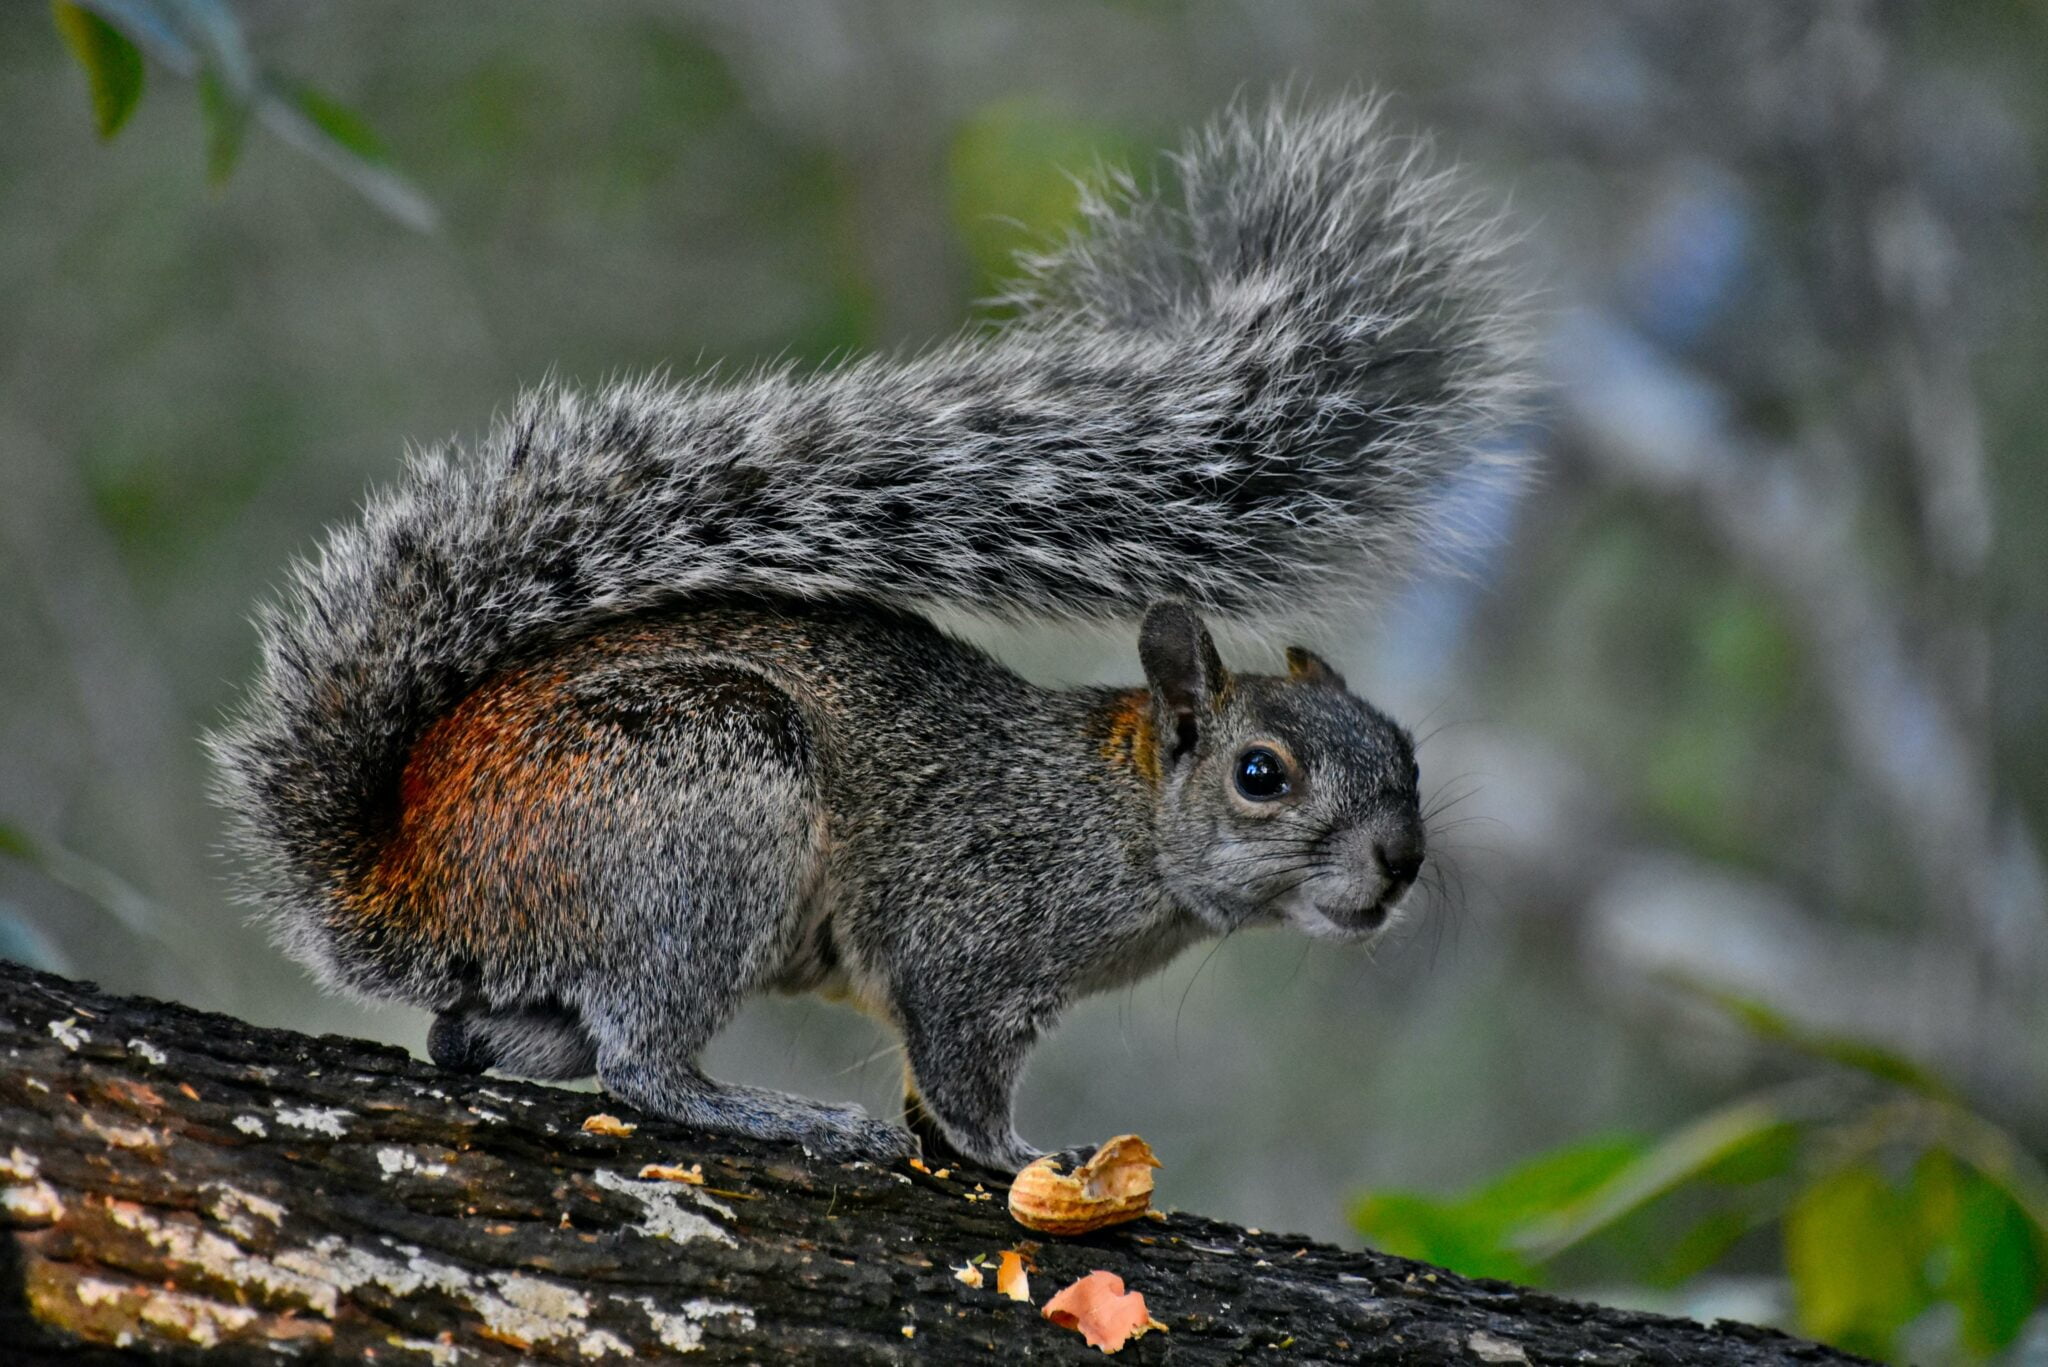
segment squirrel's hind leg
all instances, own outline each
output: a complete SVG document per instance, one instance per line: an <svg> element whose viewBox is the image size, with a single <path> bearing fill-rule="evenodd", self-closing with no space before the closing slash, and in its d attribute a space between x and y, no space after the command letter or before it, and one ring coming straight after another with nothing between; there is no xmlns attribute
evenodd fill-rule
<svg viewBox="0 0 2048 1367"><path fill-rule="evenodd" d="M904 1128L874 1120L858 1105L833 1104L757 1088L722 1083L706 1076L695 1064L696 1055L736 1009L738 994L704 983L700 974L664 971L661 963L653 962L644 979L589 1003L585 1009L596 1045L598 1077L605 1091L636 1107L697 1128L755 1138L797 1141L816 1156L834 1159L865 1158L885 1161L918 1153L918 1141Z"/></svg>
<svg viewBox="0 0 2048 1367"><path fill-rule="evenodd" d="M888 1160L918 1153L917 1140L905 1129L874 1120L858 1106L825 1103L761 1089L725 1084L707 1077L694 1063L701 1050L734 1013L750 987L770 976L740 929L767 909L730 878L677 891L680 905L693 905L699 914L690 927L695 936L658 936L643 945L628 967L591 983L582 1000L584 1018L596 1047L596 1071L605 1091L636 1107L700 1129L764 1139L797 1141L819 1158ZM764 879L756 894L770 894L776 879Z"/></svg>
<svg viewBox="0 0 2048 1367"><path fill-rule="evenodd" d="M822 887L825 825L811 725L797 702L767 677L739 663L699 659L626 669L581 691L599 694L593 714L633 708L631 733L596 756L604 768L606 804L585 819L607 829L581 852L580 883L602 903L603 939L572 993L594 1047L597 1076L606 1091L637 1107L699 1128L765 1139L796 1140L821 1157L887 1159L916 1153L916 1141L902 1128L873 1120L861 1109L713 1081L695 1066L698 1055L749 995L777 979L793 956Z"/></svg>

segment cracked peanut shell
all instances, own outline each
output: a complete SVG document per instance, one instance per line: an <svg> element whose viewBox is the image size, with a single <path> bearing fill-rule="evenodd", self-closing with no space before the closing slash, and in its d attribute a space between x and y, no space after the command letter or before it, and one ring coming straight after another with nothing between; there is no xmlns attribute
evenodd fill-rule
<svg viewBox="0 0 2048 1367"><path fill-rule="evenodd" d="M1078 1235L1137 1218L1147 1211L1154 1186L1153 1170L1161 1166L1147 1144L1136 1135L1120 1135L1106 1142L1083 1164L1069 1172L1059 1154L1045 1155L1023 1168L1013 1180L1008 1199L1009 1212L1017 1222L1035 1231L1056 1235Z"/></svg>

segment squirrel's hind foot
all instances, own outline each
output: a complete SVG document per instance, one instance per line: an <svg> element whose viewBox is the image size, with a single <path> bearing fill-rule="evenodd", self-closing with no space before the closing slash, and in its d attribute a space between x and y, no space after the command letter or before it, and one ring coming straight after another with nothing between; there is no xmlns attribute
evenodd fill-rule
<svg viewBox="0 0 2048 1367"><path fill-rule="evenodd" d="M502 1009L458 1008L440 1013L428 1033L428 1054L438 1066L475 1076L493 1068L536 1079L565 1080L588 1076L595 1071L596 1049L575 1012L555 1004Z"/></svg>
<svg viewBox="0 0 2048 1367"><path fill-rule="evenodd" d="M858 1105L823 1103L775 1091L716 1082L693 1067L666 1060L652 1067L641 1066L637 1060L625 1066L599 1070L605 1091L636 1107L695 1128L755 1138L798 1141L812 1156L832 1161L863 1159L885 1163L919 1155L919 1140L904 1127L876 1120Z"/></svg>

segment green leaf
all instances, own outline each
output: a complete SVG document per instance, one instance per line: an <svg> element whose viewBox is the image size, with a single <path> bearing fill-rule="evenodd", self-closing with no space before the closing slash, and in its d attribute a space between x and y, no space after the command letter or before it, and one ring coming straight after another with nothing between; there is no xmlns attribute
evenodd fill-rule
<svg viewBox="0 0 2048 1367"><path fill-rule="evenodd" d="M1678 1286L1712 1266L1741 1238L1760 1224L1757 1211L1738 1207L1718 1211L1699 1221L1660 1258L1652 1276L1653 1283L1664 1286Z"/></svg>
<svg viewBox="0 0 2048 1367"><path fill-rule="evenodd" d="M1781 1043L1808 1054L1871 1075L1916 1092L1953 1102L1955 1095L1948 1085L1914 1062L1890 1050L1860 1039L1808 1028L1771 1006L1683 974L1672 974L1668 976L1678 986L1721 1008L1757 1037Z"/></svg>
<svg viewBox="0 0 2048 1367"><path fill-rule="evenodd" d="M1806 1131L1803 1123L1787 1118L1779 1125L1762 1129L1745 1142L1733 1145L1699 1171L1696 1180L1736 1188L1760 1188L1789 1173L1797 1162Z"/></svg>
<svg viewBox="0 0 2048 1367"><path fill-rule="evenodd" d="M1712 698L1722 711L1737 711L1754 720L1784 709L1800 674L1801 659L1794 636L1780 616L1774 600L1744 580L1729 580L1701 606L1695 637L1701 666L1712 683Z"/></svg>
<svg viewBox="0 0 2048 1367"><path fill-rule="evenodd" d="M1605 1181L1524 1228L1514 1239L1514 1246L1540 1260L1552 1258L1690 1181L1705 1179L1767 1152L1779 1152L1796 1137L1797 1123L1765 1099L1751 1098L1720 1109L1676 1131L1614 1171Z"/></svg>
<svg viewBox="0 0 2048 1367"><path fill-rule="evenodd" d="M2017 1201L1999 1185L1941 1150L1925 1154L1914 1170L1912 1192L1923 1235L1939 1255L1935 1283L1939 1296L1958 1307L1963 1343L1974 1354L1987 1357L2011 1344L2048 1288L2048 1271L2039 1234Z"/></svg>
<svg viewBox="0 0 2048 1367"><path fill-rule="evenodd" d="M1965 1164L2011 1198L2034 1227L2038 1241L2048 1250L2048 1173L2014 1137L1991 1122L1959 1105L1936 1103L1929 1112L1935 1126L1934 1144Z"/></svg>
<svg viewBox="0 0 2048 1367"><path fill-rule="evenodd" d="M282 92L314 126L338 147L371 164L384 165L390 161L388 149L366 123L350 108L307 86L284 86Z"/></svg>
<svg viewBox="0 0 2048 1367"><path fill-rule="evenodd" d="M1504 1227L1520 1226L1575 1203L1612 1180L1645 1152L1649 1145L1637 1136L1609 1135L1571 1144L1523 1162L1468 1196L1463 1203L1470 1208L1489 1214Z"/></svg>
<svg viewBox="0 0 2048 1367"><path fill-rule="evenodd" d="M1876 1166L1858 1163L1843 1167L1813 1183L1795 1199L1784 1220L1785 1262L1792 1284L1801 1329L1815 1338L1876 1357L1888 1357L1897 1331L1923 1309L1930 1298L1922 1272L1923 1243L1912 1204L1889 1184Z"/></svg>
<svg viewBox="0 0 2048 1367"><path fill-rule="evenodd" d="M1534 1272L1524 1259L1502 1246L1502 1226L1485 1215L1466 1209L1462 1202L1399 1192L1370 1195L1353 1204L1351 1223L1373 1246L1383 1251L1443 1266L1467 1276L1526 1282L1533 1280Z"/></svg>
<svg viewBox="0 0 2048 1367"><path fill-rule="evenodd" d="M52 0L52 19L63 41L88 78L98 133L103 140L111 139L127 121L139 101L144 82L144 58L134 44L100 16L69 0Z"/></svg>
<svg viewBox="0 0 2048 1367"><path fill-rule="evenodd" d="M1632 1136L1603 1136L1545 1153L1512 1168L1490 1182L1459 1197L1443 1199L1405 1193L1377 1194L1359 1201L1352 1210L1353 1224L1380 1249L1449 1267L1464 1274L1528 1282L1536 1277L1535 1269L1513 1244L1513 1236L1526 1224L1575 1201L1604 1182L1643 1151L1644 1141Z"/></svg>
<svg viewBox="0 0 2048 1367"><path fill-rule="evenodd" d="M387 214L419 231L432 231L439 220L434 207L419 190L389 165L384 145L355 114L342 105L303 87L279 86L267 81L261 83L254 98L254 116L283 141L312 156Z"/></svg>
<svg viewBox="0 0 2048 1367"><path fill-rule="evenodd" d="M229 177L239 157L250 118L250 106L246 99L238 95L212 70L201 72L198 82L202 112L207 131L207 172L209 181L216 186L223 184Z"/></svg>
<svg viewBox="0 0 2048 1367"><path fill-rule="evenodd" d="M1015 275L1018 251L1044 247L1077 222L1080 197L1075 175L1087 173L1103 160L1122 159L1131 149L1128 140L1103 127L1081 123L1029 100L1005 100L982 107L961 127L948 151L947 168L955 224L976 272L976 294L986 295Z"/></svg>

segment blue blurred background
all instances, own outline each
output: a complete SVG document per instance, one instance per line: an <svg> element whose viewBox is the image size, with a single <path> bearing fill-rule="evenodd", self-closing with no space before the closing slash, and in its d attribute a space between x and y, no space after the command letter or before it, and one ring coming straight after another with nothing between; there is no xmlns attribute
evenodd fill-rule
<svg viewBox="0 0 2048 1367"><path fill-rule="evenodd" d="M1434 846L1446 881L1399 943L1371 955L1248 935L1083 1010L1038 1054L1022 1099L1023 1132L1042 1144L1142 1131L1164 1157L1167 1201L1262 1227L1384 1245L1632 1303L1767 1319L1918 1360L2048 1360L2040 1318L2048 1135L2048 477L2048 240L2039 173L2048 117L2048 11L2026 3L1253 3L1224 0L793 0L778 4L135 0L95 8L147 50L143 99L118 137L98 138L86 74L43 5L0 9L0 954L265 1022L421 1044L422 1016L325 999L228 904L197 735L234 700L254 661L248 607L417 442L477 433L527 384L910 347L958 328L999 285L1012 252L1069 221L1075 171L1146 158L1235 95L1380 89L1397 123L1427 129L1516 224L1540 309L1542 393L1519 432L1541 475L1519 500L1471 490L1461 513L1492 538L1457 574L1407 586L1326 650L1357 686L1422 732L1425 787L1450 803ZM900 1064L873 1026L822 1002L767 1002L750 1011L710 1059L719 1074L893 1109ZM1130 641L963 627L1042 680L1133 679ZM1754 1103L1776 1108L1740 1145L1700 1124ZM229 168L236 99L258 110ZM1898 1254L1878 1269L1845 1250L1866 1244Z"/></svg>

